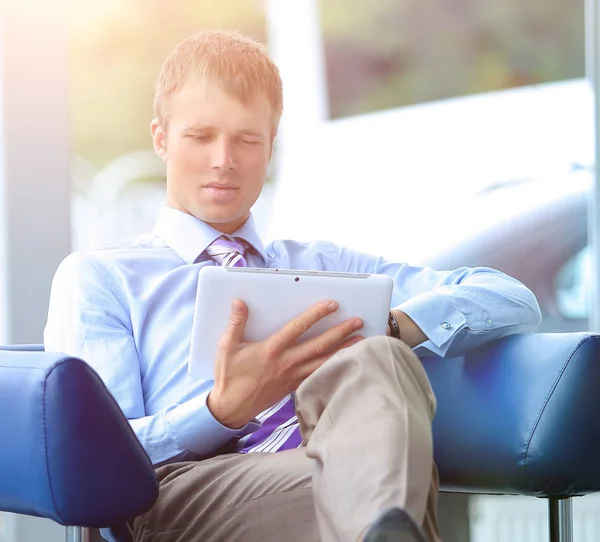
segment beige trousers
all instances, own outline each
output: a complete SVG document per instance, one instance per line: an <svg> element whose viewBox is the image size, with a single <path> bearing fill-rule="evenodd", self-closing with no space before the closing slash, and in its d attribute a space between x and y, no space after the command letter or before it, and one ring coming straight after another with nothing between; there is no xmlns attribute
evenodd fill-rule
<svg viewBox="0 0 600 542"><path fill-rule="evenodd" d="M400 341L385 337L375 337L363 341L336 354L304 382L296 392L296 405L303 441L302 448L274 453L228 454L201 461L170 464L157 469L160 485L159 499L150 511L133 521L134 542L235 542L356 542L381 511L394 506L404 508L422 525L432 542L440 540L436 516L437 508L438 478L432 455L431 421L435 410L435 400L423 367L412 351Z"/></svg>

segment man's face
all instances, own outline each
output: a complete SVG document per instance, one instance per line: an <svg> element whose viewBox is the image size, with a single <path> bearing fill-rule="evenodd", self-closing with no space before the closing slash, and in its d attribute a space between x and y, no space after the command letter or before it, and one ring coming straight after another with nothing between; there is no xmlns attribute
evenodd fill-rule
<svg viewBox="0 0 600 542"><path fill-rule="evenodd" d="M154 148L167 165L167 205L192 215L225 233L233 233L247 220L252 206L260 195L264 182L273 144L273 113L266 96L261 94L244 104L213 85L198 81L188 84L171 98L166 130L154 120L152 127Z"/></svg>

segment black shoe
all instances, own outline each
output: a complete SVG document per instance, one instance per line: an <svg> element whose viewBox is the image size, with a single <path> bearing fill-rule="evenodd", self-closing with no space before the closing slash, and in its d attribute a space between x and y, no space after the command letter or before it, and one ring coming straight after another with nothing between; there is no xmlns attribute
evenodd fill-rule
<svg viewBox="0 0 600 542"><path fill-rule="evenodd" d="M398 508L391 508L384 512L370 527L365 536L363 542L427 542L427 539L422 530L405 510Z"/></svg>

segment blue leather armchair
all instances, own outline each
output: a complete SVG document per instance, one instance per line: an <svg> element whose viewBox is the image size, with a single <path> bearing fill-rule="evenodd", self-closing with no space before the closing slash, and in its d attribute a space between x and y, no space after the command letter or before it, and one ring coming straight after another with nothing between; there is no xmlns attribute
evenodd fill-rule
<svg viewBox="0 0 600 542"><path fill-rule="evenodd" d="M116 540L125 540L129 538L124 522L150 508L158 496L158 486L151 462L117 404L95 372L84 361L57 353L43 352L41 346L0 347L0 492L0 510L48 518L67 527L67 542L89 541L90 532L80 527L113 527Z"/></svg>
<svg viewBox="0 0 600 542"><path fill-rule="evenodd" d="M546 498L549 504L549 533L551 542L572 542L572 497L600 491L600 426L595 419L600 412L600 335L589 333L514 335L483 347L463 358L444 360L434 358L423 360L438 401L438 408L433 427L435 457L439 470L442 491L491 494L515 494Z"/></svg>
<svg viewBox="0 0 600 542"><path fill-rule="evenodd" d="M589 333L515 335L493 343L463 357L450 359L428 358L423 360L439 402L433 429L435 452L443 491L472 493L521 494L549 499L550 542L572 542L571 497L600 491L600 428L594 417L600 412L600 335ZM117 526L150 507L156 497L156 486L151 465L117 406L93 371L82 362L59 354L38 352L0 352L0 434L11 436L0 441L0 510L48 517L64 525ZM71 540L82 540L72 529Z"/></svg>

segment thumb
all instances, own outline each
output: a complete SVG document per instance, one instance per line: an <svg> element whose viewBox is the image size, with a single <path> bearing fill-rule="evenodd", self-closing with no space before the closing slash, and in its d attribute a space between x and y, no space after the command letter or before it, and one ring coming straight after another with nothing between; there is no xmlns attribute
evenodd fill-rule
<svg viewBox="0 0 600 542"><path fill-rule="evenodd" d="M232 345L242 343L246 323L248 318L248 307L241 299L235 299L232 301L229 321L223 337L226 345Z"/></svg>

